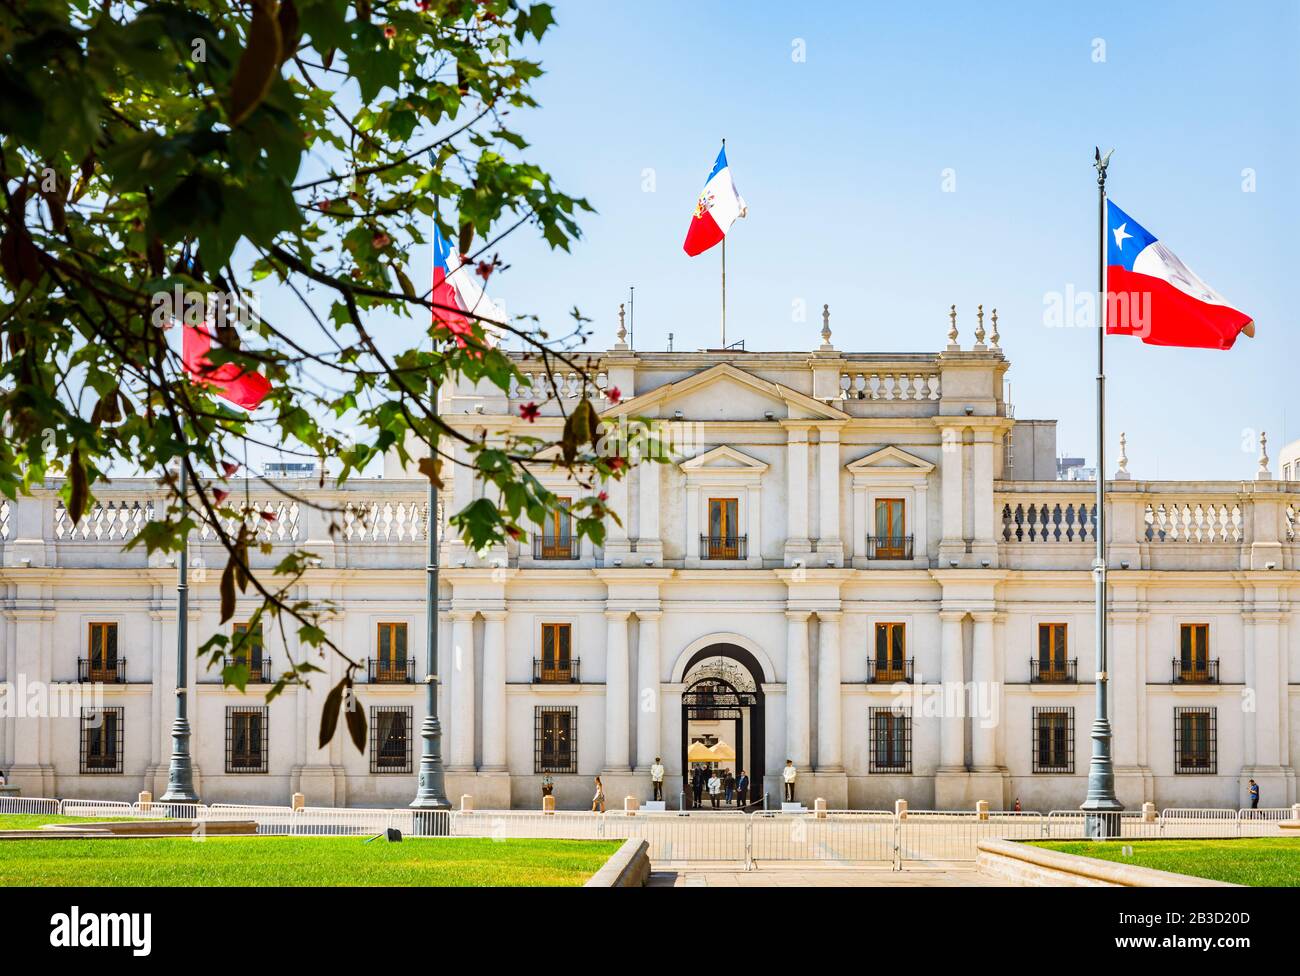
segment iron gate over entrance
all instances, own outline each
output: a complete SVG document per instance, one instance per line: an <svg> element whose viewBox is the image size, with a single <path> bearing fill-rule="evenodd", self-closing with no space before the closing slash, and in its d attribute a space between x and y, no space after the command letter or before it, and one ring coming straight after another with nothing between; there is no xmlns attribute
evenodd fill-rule
<svg viewBox="0 0 1300 976"><path fill-rule="evenodd" d="M762 797L765 768L764 697L761 684L762 668L750 652L734 644L720 643L700 649L688 663L682 678L686 688L681 697L681 765L683 780L683 796L692 796L692 766L688 758L692 720L732 722L736 775L743 769L750 775L750 798Z"/></svg>

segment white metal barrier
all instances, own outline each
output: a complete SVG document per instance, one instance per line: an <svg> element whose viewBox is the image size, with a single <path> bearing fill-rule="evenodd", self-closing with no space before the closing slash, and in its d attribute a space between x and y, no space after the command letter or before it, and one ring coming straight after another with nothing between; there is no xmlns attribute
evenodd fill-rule
<svg viewBox="0 0 1300 976"><path fill-rule="evenodd" d="M60 802L56 799L0 795L0 814L58 815Z"/></svg>

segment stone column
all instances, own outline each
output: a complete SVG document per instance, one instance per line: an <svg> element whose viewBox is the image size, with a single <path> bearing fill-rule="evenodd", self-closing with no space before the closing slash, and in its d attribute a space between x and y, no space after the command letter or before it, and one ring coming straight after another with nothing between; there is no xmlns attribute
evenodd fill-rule
<svg viewBox="0 0 1300 976"><path fill-rule="evenodd" d="M963 493L965 449L963 443L964 430L959 427L946 427L941 430L942 444L940 465L941 485L941 519L942 529L940 545L941 568L947 568L947 560L951 558L961 559L964 555L964 530L963 526L964 504Z"/></svg>
<svg viewBox="0 0 1300 976"><path fill-rule="evenodd" d="M841 677L841 645L840 634L842 613L817 611L820 624L820 639L818 653L818 772L842 772Z"/></svg>
<svg viewBox="0 0 1300 976"><path fill-rule="evenodd" d="M995 431L986 429L975 430L972 451L972 500L973 506L972 555L978 564L988 560L990 567L998 566L998 551L994 531L995 519L993 486L995 459Z"/></svg>
<svg viewBox="0 0 1300 976"><path fill-rule="evenodd" d="M840 433L837 428L822 427L818 449L819 526L818 555L830 555L839 563L843 557L840 527Z"/></svg>
<svg viewBox="0 0 1300 976"><path fill-rule="evenodd" d="M809 611L787 610L786 692L786 731L787 755L800 769L806 769L810 762L810 681L808 651L808 625Z"/></svg>
<svg viewBox="0 0 1300 976"><path fill-rule="evenodd" d="M662 553L660 534L660 499L659 484L661 475L659 462L645 461L637 467L638 489L638 556L659 559Z"/></svg>
<svg viewBox="0 0 1300 976"><path fill-rule="evenodd" d="M965 613L961 611L941 611L941 679L943 683L944 709L941 720L940 743L940 768L949 771L959 771L964 769L964 714L953 714L953 705L959 701L964 702L964 698L958 698L957 688L964 685L962 623Z"/></svg>
<svg viewBox="0 0 1300 976"><path fill-rule="evenodd" d="M659 635L661 611L637 611L639 626L636 728L637 732L636 767L639 772L647 772L655 757L660 755L661 704L660 683L660 652Z"/></svg>
<svg viewBox="0 0 1300 976"><path fill-rule="evenodd" d="M808 510L808 431L803 428L787 428L787 511L788 515L787 536L785 547L787 564L799 556L807 556L810 550Z"/></svg>
<svg viewBox="0 0 1300 976"><path fill-rule="evenodd" d="M629 688L629 673L627 627L629 610L606 610L605 615L607 621L605 709L606 722L605 735L605 772L629 772L629 715L628 710Z"/></svg>
<svg viewBox="0 0 1300 976"><path fill-rule="evenodd" d="M995 614L991 612L977 612L972 615L974 620L972 670L972 679L975 684L975 701L988 701L1000 710L998 715L985 717L979 714L972 715L972 761L976 771L994 771L997 767L996 742L997 728L995 722L1001 718L1001 683L997 680L995 651L993 637ZM992 699L995 694L1000 697Z"/></svg>
<svg viewBox="0 0 1300 976"><path fill-rule="evenodd" d="M505 610L482 611L485 620L482 677L482 737L482 770L486 772L504 772L507 768L507 724L506 681Z"/></svg>
<svg viewBox="0 0 1300 976"><path fill-rule="evenodd" d="M473 635L474 611L454 610L450 614L452 621L452 644L447 665L451 680L450 696L451 700L450 726L448 730L450 743L448 769L471 773L475 767L474 737L475 733L475 669Z"/></svg>

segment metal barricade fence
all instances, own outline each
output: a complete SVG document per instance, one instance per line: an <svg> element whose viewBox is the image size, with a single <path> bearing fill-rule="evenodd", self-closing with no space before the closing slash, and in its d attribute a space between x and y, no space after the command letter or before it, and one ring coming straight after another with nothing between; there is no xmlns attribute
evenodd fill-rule
<svg viewBox="0 0 1300 976"><path fill-rule="evenodd" d="M56 799L0 795L0 814L57 815L59 811L60 801Z"/></svg>
<svg viewBox="0 0 1300 976"><path fill-rule="evenodd" d="M65 799L60 801L58 813L63 816L71 816L87 818L104 817L130 817L132 813L132 804L124 801L89 800Z"/></svg>

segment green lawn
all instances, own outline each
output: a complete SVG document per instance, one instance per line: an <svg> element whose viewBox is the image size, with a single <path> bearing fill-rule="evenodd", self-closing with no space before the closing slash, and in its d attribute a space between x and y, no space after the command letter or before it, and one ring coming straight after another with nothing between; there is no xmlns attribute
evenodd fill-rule
<svg viewBox="0 0 1300 976"><path fill-rule="evenodd" d="M1269 838L1140 840L1103 842L1069 841L1034 842L1036 846L1062 852L1250 886L1300 887L1300 838L1273 837ZM1124 847L1132 848L1132 856L1124 856Z"/></svg>
<svg viewBox="0 0 1300 976"><path fill-rule="evenodd" d="M183 838L0 841L0 886L336 886L349 885L444 886L580 886L609 858L622 842L521 839L500 840L469 838L407 838L398 844L380 840L367 844L364 838L211 837L201 842Z"/></svg>
<svg viewBox="0 0 1300 976"><path fill-rule="evenodd" d="M111 821L116 822L149 819L145 818L120 817L98 818L41 814L0 814L0 830L26 830L37 829L46 824L94 823L97 819L103 822Z"/></svg>

